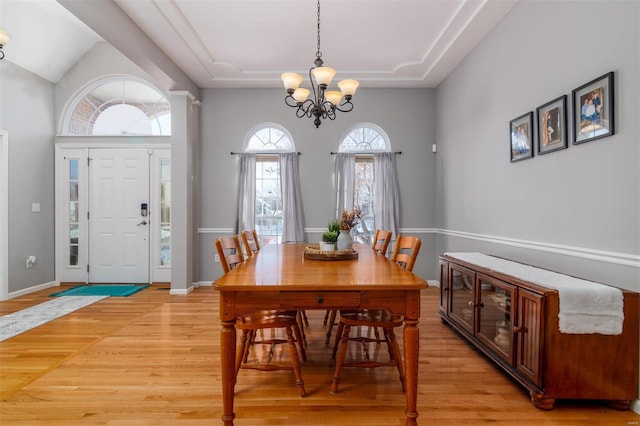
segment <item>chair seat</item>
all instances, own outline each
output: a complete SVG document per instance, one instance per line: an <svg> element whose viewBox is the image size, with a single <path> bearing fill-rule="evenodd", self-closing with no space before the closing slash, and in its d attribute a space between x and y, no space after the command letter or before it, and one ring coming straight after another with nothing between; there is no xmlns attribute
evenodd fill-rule
<svg viewBox="0 0 640 426"><path fill-rule="evenodd" d="M368 326L386 328L393 328L401 326L403 322L402 316L393 314L385 309L367 309L363 310L340 310L340 321L347 325L354 326Z"/></svg>

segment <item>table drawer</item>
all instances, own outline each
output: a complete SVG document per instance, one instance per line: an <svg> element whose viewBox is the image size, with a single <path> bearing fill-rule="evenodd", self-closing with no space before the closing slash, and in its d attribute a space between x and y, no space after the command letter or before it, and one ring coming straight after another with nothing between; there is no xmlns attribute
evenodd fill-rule
<svg viewBox="0 0 640 426"><path fill-rule="evenodd" d="M281 308L291 308L310 309L319 308L323 309L336 308L358 308L360 305L360 292L354 291L326 292L320 291L285 291L280 293L280 300Z"/></svg>

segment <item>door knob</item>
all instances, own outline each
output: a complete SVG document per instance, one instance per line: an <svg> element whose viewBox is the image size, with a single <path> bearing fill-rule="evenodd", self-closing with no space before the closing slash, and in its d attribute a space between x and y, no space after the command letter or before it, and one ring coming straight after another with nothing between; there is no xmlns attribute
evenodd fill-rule
<svg viewBox="0 0 640 426"><path fill-rule="evenodd" d="M147 224L146 220L141 221L138 225L137 223L137 226L146 225L147 225Z"/></svg>

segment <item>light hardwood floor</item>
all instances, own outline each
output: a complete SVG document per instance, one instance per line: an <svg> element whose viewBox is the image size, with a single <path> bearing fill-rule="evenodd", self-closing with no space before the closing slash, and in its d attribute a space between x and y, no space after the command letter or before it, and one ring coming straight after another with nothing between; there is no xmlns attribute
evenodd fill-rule
<svg viewBox="0 0 640 426"><path fill-rule="evenodd" d="M217 425L222 413L219 362L218 296L210 287L200 288L186 296L171 296L166 288L153 286L127 298L112 297L0 343L0 425L59 425L80 424L109 425ZM640 416L632 411L621 412L610 409L602 402L558 401L553 411L541 411L531 405L527 392L441 323L437 313L437 288L431 288L423 292L420 334L419 424L426 425L638 425ZM308 397L299 398L292 372L241 370L238 378L235 403L236 425L401 425L403 420L404 399L395 369L344 369L338 395L329 394L333 368L329 349L324 344L323 311L308 311L310 325L307 330L309 360L302 367ZM45 301L56 289L50 289L0 303L0 316ZM380 356L388 356L385 349L371 346L371 351ZM361 356L361 349L352 346L350 356ZM286 362L286 352L278 350L275 357Z"/></svg>

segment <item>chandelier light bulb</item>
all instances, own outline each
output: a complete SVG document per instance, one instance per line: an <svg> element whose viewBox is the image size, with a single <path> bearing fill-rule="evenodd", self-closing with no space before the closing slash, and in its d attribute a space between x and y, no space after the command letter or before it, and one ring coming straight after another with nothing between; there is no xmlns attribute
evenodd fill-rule
<svg viewBox="0 0 640 426"><path fill-rule="evenodd" d="M341 80L338 84L339 87L342 93L346 96L351 96L355 95L357 89L360 83L356 80L350 79L346 79L348 80Z"/></svg>
<svg viewBox="0 0 640 426"><path fill-rule="evenodd" d="M338 91L328 91L326 92L325 93L325 97L329 102L335 106L339 106L343 96L343 93Z"/></svg>
<svg viewBox="0 0 640 426"><path fill-rule="evenodd" d="M290 72L286 72L281 75L281 78L284 84L285 90L291 90L295 91L303 81L303 77L299 74Z"/></svg>
<svg viewBox="0 0 640 426"><path fill-rule="evenodd" d="M329 86L332 80L336 73L336 71L332 68L322 66L324 67L316 67L311 70L311 72L317 84L320 85Z"/></svg>
<svg viewBox="0 0 640 426"><path fill-rule="evenodd" d="M305 88L298 88L293 92L292 96L297 103L304 103L307 99L310 93L310 90Z"/></svg>

